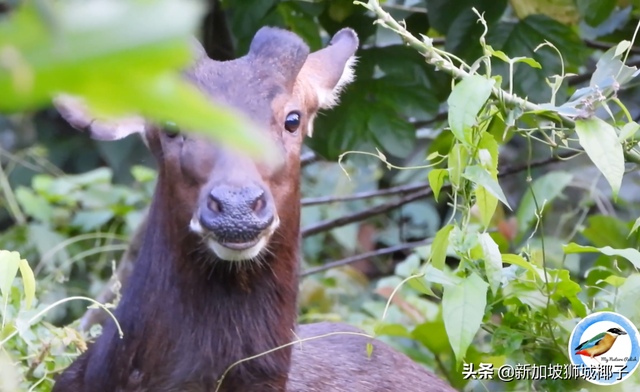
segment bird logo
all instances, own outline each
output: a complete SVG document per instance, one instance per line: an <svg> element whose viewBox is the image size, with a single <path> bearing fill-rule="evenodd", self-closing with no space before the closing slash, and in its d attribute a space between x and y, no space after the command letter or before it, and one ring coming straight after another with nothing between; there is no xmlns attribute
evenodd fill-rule
<svg viewBox="0 0 640 392"><path fill-rule="evenodd" d="M619 336L628 334L620 328L614 328L607 329L607 331L600 333L581 343L574 349L576 351L575 355L581 355L589 357L596 360L599 364L601 362L596 358L609 351Z"/></svg>

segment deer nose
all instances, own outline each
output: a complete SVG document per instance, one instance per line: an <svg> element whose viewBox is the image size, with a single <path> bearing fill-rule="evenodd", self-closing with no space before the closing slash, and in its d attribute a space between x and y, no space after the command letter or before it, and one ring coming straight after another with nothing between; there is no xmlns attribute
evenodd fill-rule
<svg viewBox="0 0 640 392"><path fill-rule="evenodd" d="M256 186L247 186L240 188L225 186L216 186L209 193L205 201L205 205L200 208L200 219L202 226L212 232L222 244L227 243L239 244L254 241L270 226L274 219L274 207L270 193L266 192L263 188Z"/></svg>

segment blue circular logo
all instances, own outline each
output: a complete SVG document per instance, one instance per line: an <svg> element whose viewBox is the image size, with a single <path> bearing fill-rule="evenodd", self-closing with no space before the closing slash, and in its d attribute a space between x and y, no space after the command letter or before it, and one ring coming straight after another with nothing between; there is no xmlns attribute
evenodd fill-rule
<svg viewBox="0 0 640 392"><path fill-rule="evenodd" d="M640 354L640 335L637 328L624 316L611 312L598 312L588 316L578 323L574 329L569 340L569 353L575 374L594 384L601 385L612 385L623 381L632 375L638 366L638 361Z"/></svg>

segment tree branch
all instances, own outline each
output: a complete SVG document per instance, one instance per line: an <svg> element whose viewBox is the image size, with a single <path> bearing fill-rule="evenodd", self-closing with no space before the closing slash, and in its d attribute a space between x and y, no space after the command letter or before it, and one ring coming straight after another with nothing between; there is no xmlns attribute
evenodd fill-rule
<svg viewBox="0 0 640 392"><path fill-rule="evenodd" d="M301 230L301 235L304 238L353 223L365 220L369 218L395 209L412 202L429 196L433 193L427 182L413 184L380 191L385 195L396 194L406 192L406 187L415 187L417 191L406 195L396 200L387 202L364 210L331 220L322 221L306 227ZM575 152L568 152L529 163L522 164L515 166L506 166L499 171L498 177L503 178L527 170L529 167L534 168L557 162L577 155ZM351 199L374 197L371 192L366 192L352 198ZM450 189L450 185L445 185L440 190ZM332 202L332 200L327 199L326 202Z"/></svg>
<svg viewBox="0 0 640 392"><path fill-rule="evenodd" d="M304 277L334 268L350 264L362 260L373 257L385 255L405 250L427 245L433 243L433 238L431 238L419 241L401 244L394 246L360 254L325 264L321 266L311 268L301 273L299 277Z"/></svg>

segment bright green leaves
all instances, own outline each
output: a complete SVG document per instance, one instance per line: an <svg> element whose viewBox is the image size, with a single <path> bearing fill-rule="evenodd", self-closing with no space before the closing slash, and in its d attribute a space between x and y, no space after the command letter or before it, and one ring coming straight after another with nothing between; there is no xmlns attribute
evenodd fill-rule
<svg viewBox="0 0 640 392"><path fill-rule="evenodd" d="M530 271L534 274L538 274L537 273L534 267L530 263L525 260L521 256L513 254L502 254L501 256L503 264L504 263L505 263L519 266L526 269Z"/></svg>
<svg viewBox="0 0 640 392"><path fill-rule="evenodd" d="M62 92L83 97L96 115L117 116L127 113L137 113L155 122L173 121L182 128L204 133L223 143L257 154L265 154L263 142L269 142L254 130L254 126L229 110L216 106L198 90L181 77L179 72L191 63L193 55L189 41L205 10L200 3L171 0L159 0L152 2L125 2L115 3L104 1L77 4L55 3L39 8L30 3L20 7L0 25L0 89L0 111L30 110L47 106L55 95Z"/></svg>
<svg viewBox="0 0 640 392"><path fill-rule="evenodd" d="M595 117L587 120L576 120L576 132L579 138L579 142L591 160L602 173L610 185L613 191L614 198L616 198L620 189L624 172L624 152L622 146L618 140L618 136L613 126L598 118Z"/></svg>
<svg viewBox="0 0 640 392"><path fill-rule="evenodd" d="M19 269L21 274L24 291L25 303L26 310L30 310L35 294L35 288L36 284L33 272L30 267L27 261L21 258L19 252L11 252L4 250L0 250L0 293L3 299L3 306L0 310L2 317L2 329L5 324L7 316L6 312L7 306L12 296L11 290L13 286L13 282Z"/></svg>
<svg viewBox="0 0 640 392"><path fill-rule="evenodd" d="M449 106L448 118L451 131L460 142L467 146L473 146L472 133L472 128L476 123L478 114L483 107L490 96L495 80L486 78L478 75L473 75L466 78L455 86L447 102Z"/></svg>
<svg viewBox="0 0 640 392"><path fill-rule="evenodd" d="M448 171L445 169L434 169L429 172L428 177L430 186L433 191L435 199L437 200L439 196L440 190L443 186L444 182L448 175Z"/></svg>
<svg viewBox="0 0 640 392"><path fill-rule="evenodd" d="M431 249L431 258L433 266L441 271L444 267L447 251L449 244L449 236L454 227L453 225L447 225L439 230L434 239Z"/></svg>
<svg viewBox="0 0 640 392"><path fill-rule="evenodd" d="M20 255L16 252L11 252L4 250L0 250L0 293L4 299L3 318L3 327L4 325L4 319L6 316L4 312L11 296L11 289L13 281L18 271L20 264Z"/></svg>
<svg viewBox="0 0 640 392"><path fill-rule="evenodd" d="M564 252L568 254L575 253L591 253L598 252L608 256L617 256L622 257L626 259L632 263L636 268L640 269L640 252L637 250L632 248L622 249L615 249L608 246L598 248L590 246L583 246L573 243L564 246L563 247Z"/></svg>
<svg viewBox="0 0 640 392"><path fill-rule="evenodd" d="M33 271L30 267L26 259L21 259L20 262L19 267L23 283L26 304L25 305L26 309L29 310L33 301L35 297L35 293L36 283Z"/></svg>
<svg viewBox="0 0 640 392"><path fill-rule="evenodd" d="M478 153L481 166L486 169L497 183L498 145L493 136L488 133L484 133L478 146L479 150ZM486 229L490 224L498 204L498 198L491 193L484 185L478 185L475 191L476 200L476 204L479 210L482 223Z"/></svg>
<svg viewBox="0 0 640 392"><path fill-rule="evenodd" d="M462 362L466 353L468 348L480 327L484 315L486 304L486 296L489 285L477 275L473 273L457 285L445 286L442 303L442 311L446 331L452 348L455 354L458 363Z"/></svg>

